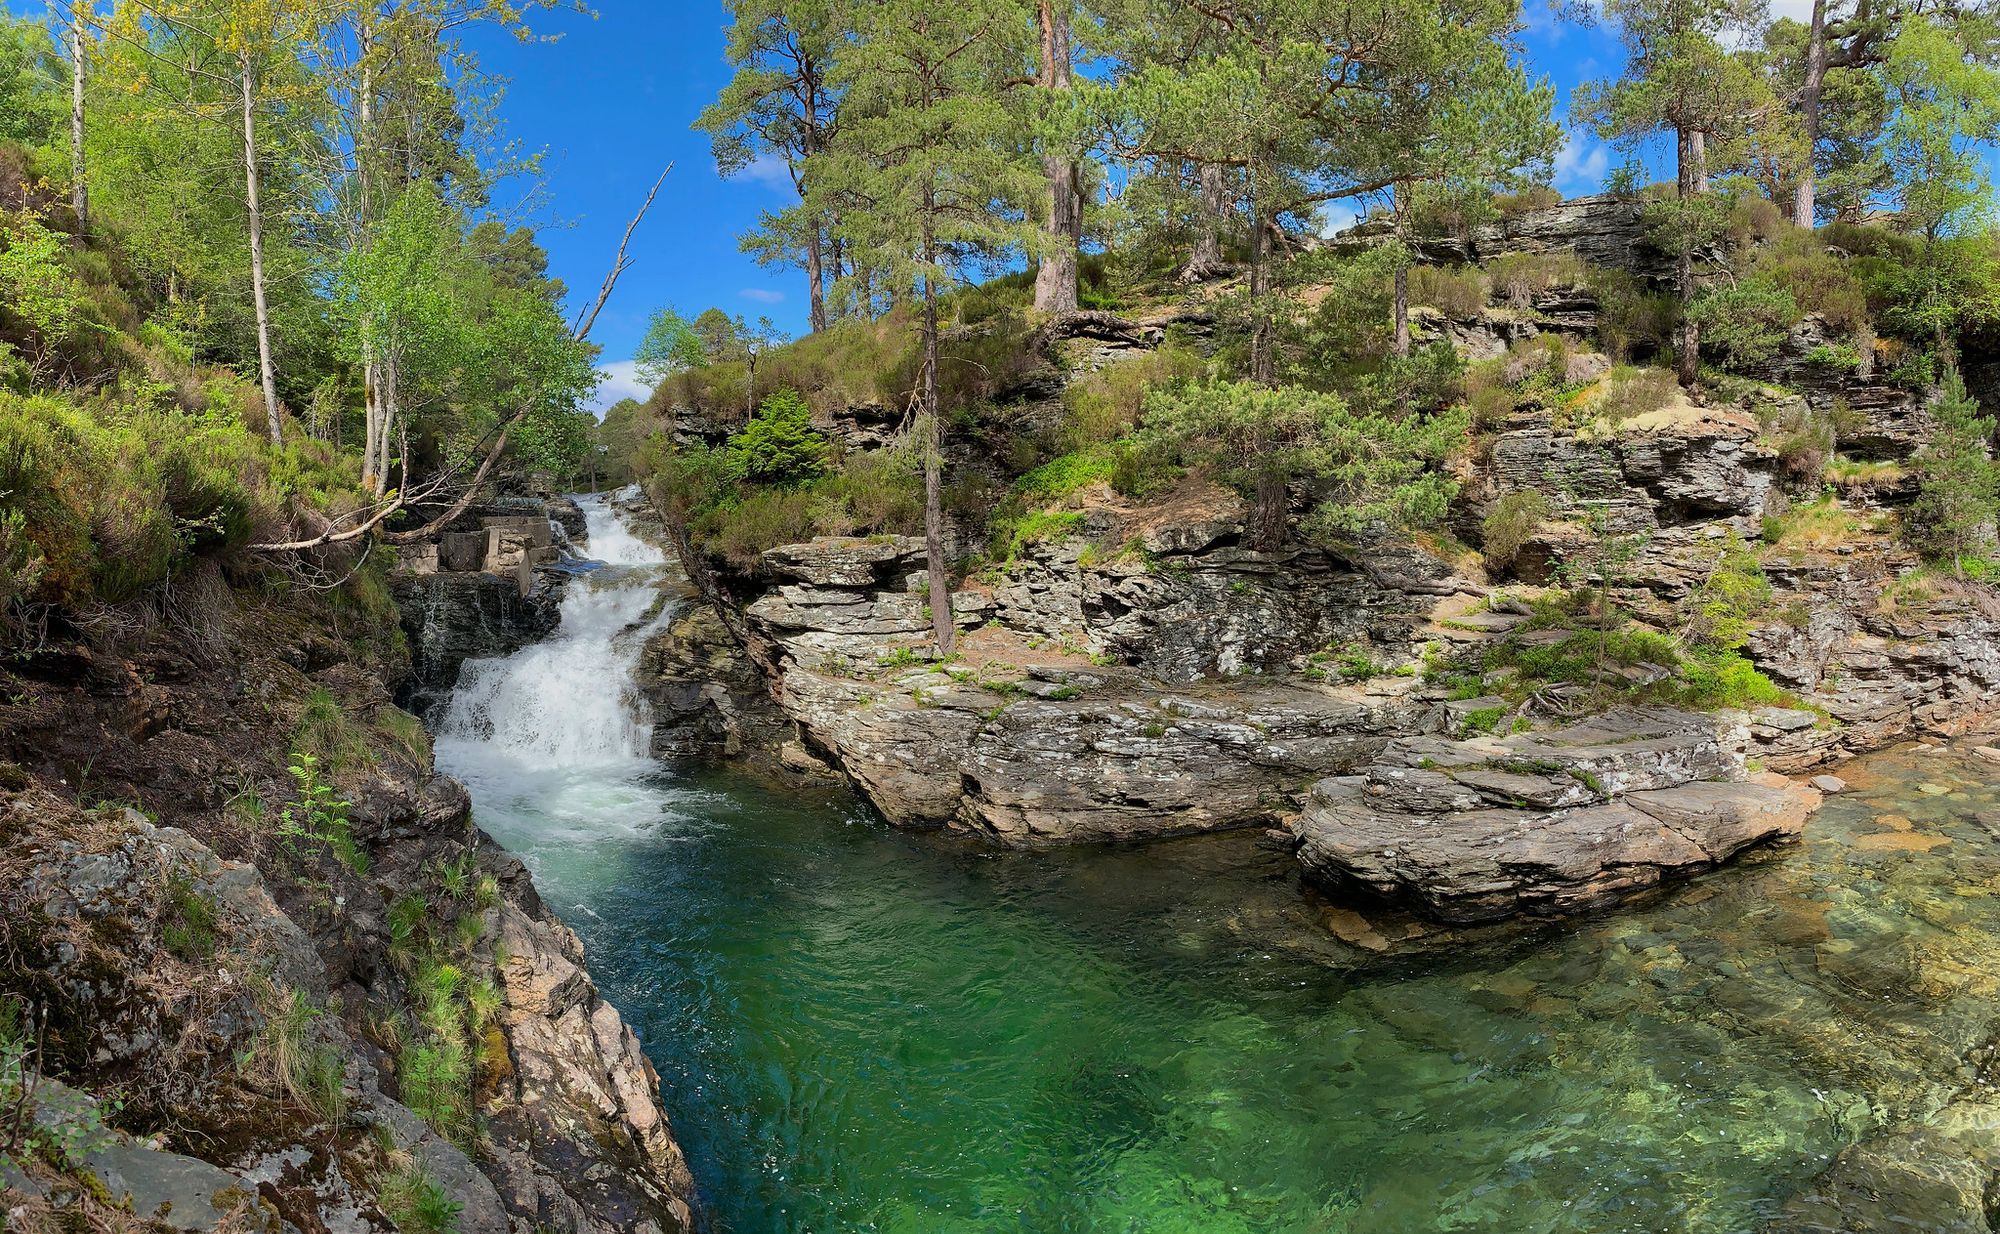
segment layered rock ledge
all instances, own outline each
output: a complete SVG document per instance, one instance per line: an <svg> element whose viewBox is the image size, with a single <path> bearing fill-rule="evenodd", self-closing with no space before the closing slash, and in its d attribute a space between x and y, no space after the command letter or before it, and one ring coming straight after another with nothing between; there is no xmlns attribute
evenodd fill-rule
<svg viewBox="0 0 2000 1234"><path fill-rule="evenodd" d="M1770 772L1747 777L1721 725L1714 718L1664 709L1631 709L1549 732L1455 740L1425 737L1397 739L1359 774L1321 780L1291 828L1308 878L1338 892L1361 890L1452 923L1473 923L1522 914L1552 915L1594 908L1718 865L1748 846L1796 835L1820 802L1820 792Z"/></svg>

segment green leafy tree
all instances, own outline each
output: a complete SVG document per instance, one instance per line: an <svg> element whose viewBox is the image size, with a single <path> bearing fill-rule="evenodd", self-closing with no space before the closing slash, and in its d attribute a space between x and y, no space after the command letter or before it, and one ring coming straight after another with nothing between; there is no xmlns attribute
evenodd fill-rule
<svg viewBox="0 0 2000 1234"><path fill-rule="evenodd" d="M1981 413L1955 368L1947 371L1939 397L1931 408L1932 434L1915 458L1920 477L1918 494L1903 516L1910 539L1933 561L1949 560L1962 577L1964 559L1981 555L1993 544L1996 516L2000 516L2000 474L1989 454L1996 420Z"/></svg>
<svg viewBox="0 0 2000 1234"><path fill-rule="evenodd" d="M1144 431L1214 467L1221 477L1253 499L1252 540L1261 551L1275 551L1290 537L1291 487L1305 483L1320 499L1306 526L1311 534L1336 538L1378 527L1402 529L1435 525L1445 515L1458 486L1436 467L1464 438L1467 423L1461 414L1420 417L1354 413L1338 395L1243 382L1208 381L1153 393L1145 404Z"/></svg>
<svg viewBox="0 0 2000 1234"><path fill-rule="evenodd" d="M743 428L728 439L728 446L734 454L738 473L750 483L793 488L824 475L831 452L827 438L812 426L810 408L797 390L783 389L766 398Z"/></svg>
<svg viewBox="0 0 2000 1234"><path fill-rule="evenodd" d="M948 655L955 642L944 534L939 359L939 295L977 261L1010 247L1033 244L1033 226L1024 219L1023 204L1034 192L1036 178L1011 141L1015 129L999 92L1011 64L1006 43L1018 12L1010 0L963 0L945 7L922 0L884 0L858 10L856 36L838 61L837 84L847 98L847 117L809 185L815 203L822 204L860 268L881 286L916 301L923 357L914 409L924 445L929 594L937 652Z"/></svg>
<svg viewBox="0 0 2000 1234"><path fill-rule="evenodd" d="M671 307L661 307L652 314L645 334L634 356L636 374L648 387L655 387L676 374L709 363L708 346L689 322Z"/></svg>
<svg viewBox="0 0 2000 1234"><path fill-rule="evenodd" d="M1887 165L1896 188L1902 226L1921 237L1916 263L1901 273L1895 324L1926 340L1944 364L1955 363L1954 328L1989 304L1994 293L1990 278L1966 279L1967 273L1982 269L1991 276L1991 257L1976 251L1983 245L1954 242L1979 232L1991 218L1991 187L1985 155L2000 127L2000 71L1981 61L1961 39L1961 31L1929 18L1906 23L1890 45L1883 70L1895 108L1885 143Z"/></svg>

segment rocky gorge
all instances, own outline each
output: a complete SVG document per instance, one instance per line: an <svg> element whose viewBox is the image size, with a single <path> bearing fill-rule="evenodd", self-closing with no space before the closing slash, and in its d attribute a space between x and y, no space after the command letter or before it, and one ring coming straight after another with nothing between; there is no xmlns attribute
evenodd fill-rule
<svg viewBox="0 0 2000 1234"><path fill-rule="evenodd" d="M12 1229L80 1219L98 1228L370 1230L438 1228L469 1234L662 1234L691 1228L693 1186L638 1038L592 983L577 936L544 906L526 869L477 827L463 786L436 772L424 728L390 701L406 674L393 612L332 622L309 601L239 595L200 625L49 645L9 665L0 723L0 828L8 840L0 923L7 945L0 1054L25 1096L3 1147ZM509 603L507 620L466 619L452 637L466 655L480 638L534 638L540 619ZM463 596L521 595L520 580L494 573L460 584Z"/></svg>
<svg viewBox="0 0 2000 1234"><path fill-rule="evenodd" d="M1060 528L968 578L954 598L963 644L952 662L927 661L921 542L894 534L778 545L747 570L708 558L683 534L675 542L701 600L656 640L648 662L662 755L759 759L781 774L838 773L897 824L952 827L1012 846L1137 839L1246 826L1288 827L1310 877L1454 917L1484 914L1497 893L1515 911L1545 912L1601 903L1796 831L1818 790L1771 788L1773 774L1809 775L1902 739L1964 731L2000 700L2000 609L1981 588L1905 580L1917 559L1878 524L1910 491L1894 477L1925 434L1921 399L1872 375L1807 362L1828 336L1810 319L1788 337L1762 377L1694 401L1674 390L1624 410L1626 385L1646 379L1590 350L1600 311L1591 263L1640 279L1659 275L1635 202L1601 196L1536 210L1481 228L1428 260L1564 260L1471 312L1419 311L1421 326L1474 359L1493 358L1510 384L1460 468L1459 532L1474 540L1493 511L1531 500L1538 515L1504 562L1441 542L1254 549L1244 500L1199 479L1142 502L1095 484L1068 498ZM1677 613L1707 594L1725 549L1753 545L1770 592L1743 655L1782 689L1766 704L1651 715L1595 742L1643 755L1664 724L1707 751L1668 776L1603 781L1500 746L1558 741L1587 690L1532 681L1523 664L1591 642L1589 623L1550 612L1563 580L1593 579L1642 622L1673 635ZM1096 315L1035 337L1045 366L1021 381L1014 419L1035 422L1051 390L1146 356L1176 313L1114 329ZM1521 874L1508 892L1423 861L1392 875L1368 854L1417 829L1434 846L1478 854L1510 834L1524 851L1489 858ZM1793 482L1804 440L1848 462L1824 497ZM1600 682L1644 699L1671 667L1642 660L1596 668ZM1522 833L1526 805L1578 820ZM1811 522L1837 507L1838 543L1812 535ZM1507 760L1541 769L1518 783L1491 769ZM1564 402L1512 392L1554 380ZM1671 811L1643 794L1688 793ZM1370 244L1365 226L1335 244ZM837 440L852 415L824 421Z"/></svg>

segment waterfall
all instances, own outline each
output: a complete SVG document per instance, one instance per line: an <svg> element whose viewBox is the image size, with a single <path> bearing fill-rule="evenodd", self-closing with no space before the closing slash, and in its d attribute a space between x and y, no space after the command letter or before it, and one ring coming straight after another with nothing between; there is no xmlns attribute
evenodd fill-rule
<svg viewBox="0 0 2000 1234"><path fill-rule="evenodd" d="M633 674L647 637L672 617L670 607L661 603L661 583L667 571L663 552L634 534L625 515L603 494L578 498L587 522L589 556L602 564L573 578L563 598L559 628L550 638L502 658L467 661L436 730L440 762L457 768L502 761L549 770L604 767L648 758L651 728L644 701L633 688Z"/></svg>

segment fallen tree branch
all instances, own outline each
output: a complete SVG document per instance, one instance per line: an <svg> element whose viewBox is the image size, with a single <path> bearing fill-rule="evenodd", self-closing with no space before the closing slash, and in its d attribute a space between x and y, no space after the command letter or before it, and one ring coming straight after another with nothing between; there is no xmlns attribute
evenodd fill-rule
<svg viewBox="0 0 2000 1234"><path fill-rule="evenodd" d="M498 434L463 492L444 514L415 529L382 533L380 538L388 544L408 544L424 540L462 516L505 450L512 430L527 414L525 407L501 423ZM357 539L376 529L387 517L444 488L448 472L436 478L419 496L411 497L401 490L389 504L355 527L337 533L330 529L309 540L249 545L253 552L300 552ZM581 342L586 338L613 291L620 276L632 263L626 256L632 236L649 211L673 166L671 162L658 178L623 233L611 267L592 306L572 328L572 339ZM401 448L406 469L409 452L406 438ZM334 525L359 513L343 515Z"/></svg>

